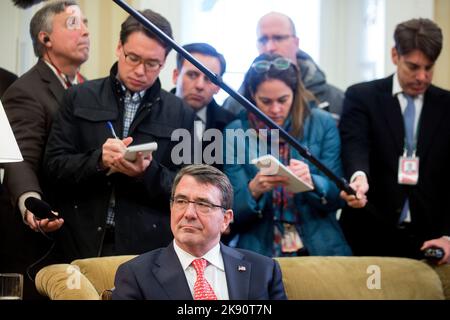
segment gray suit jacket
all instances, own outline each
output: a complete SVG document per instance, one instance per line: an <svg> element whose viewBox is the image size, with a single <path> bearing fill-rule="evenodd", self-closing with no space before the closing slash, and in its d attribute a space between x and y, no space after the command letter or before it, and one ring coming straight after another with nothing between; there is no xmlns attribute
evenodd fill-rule
<svg viewBox="0 0 450 320"><path fill-rule="evenodd" d="M121 265L116 273L115 286L113 293L113 299L118 300L193 300L192 296L182 267L171 243L168 247L151 251ZM224 262L228 291L230 300L287 300L282 281L280 267L275 260L256 253L244 250L231 248L221 244L221 250Z"/></svg>

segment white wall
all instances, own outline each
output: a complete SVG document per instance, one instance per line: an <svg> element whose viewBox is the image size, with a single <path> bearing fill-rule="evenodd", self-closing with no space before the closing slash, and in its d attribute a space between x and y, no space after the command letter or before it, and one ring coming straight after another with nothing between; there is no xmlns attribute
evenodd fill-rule
<svg viewBox="0 0 450 320"><path fill-rule="evenodd" d="M360 70L364 65L364 52L360 46L366 41L363 27L365 22L365 12L364 3L369 0L322 0L321 48L320 65L326 74L329 82L344 90L350 85L365 80ZM379 55L384 72L381 76L386 76L393 73L395 69L390 57L390 50L393 45L393 33L396 25L401 22L416 17L433 18L434 6L434 0L382 0L385 10L385 35L370 41L379 41L379 46L384 47L384 56Z"/></svg>
<svg viewBox="0 0 450 320"><path fill-rule="evenodd" d="M35 63L36 59L34 55L28 28L32 15L38 10L39 6L26 10L16 8L12 3L12 1L4 1L0 1L0 33L2 41L2 49L0 52L0 67L4 68L16 74L21 75L30 68Z"/></svg>
<svg viewBox="0 0 450 320"><path fill-rule="evenodd" d="M364 2L370 0L322 0L321 37L320 42L321 46L319 64L326 74L329 82L343 89L354 83L363 80L358 68L365 63L361 57L363 53L359 46L364 40L360 27L364 20ZM28 32L29 22L33 13L37 11L40 6L35 6L31 9L25 10L19 9L13 6L11 0L1 0L0 5L0 33L2 40L2 49L0 53L0 66L21 75L35 63L31 42ZM393 43L392 36L394 28L400 22L415 17L433 17L434 0L380 0L385 2L386 19L385 32L385 38L381 40L380 46L384 46L385 55L379 59L384 63L385 75L391 74L394 69L390 60L390 49ZM149 8L160 13L170 21L172 26L175 40L178 44L183 44L183 35L182 25L190 20L189 8L192 3L188 0L133 0L133 5L139 9ZM175 54L173 50L167 59L167 63L161 74L161 79L164 88L169 89L173 87L172 80L172 71L175 67ZM237 23L233 21L229 23Z"/></svg>
<svg viewBox="0 0 450 320"><path fill-rule="evenodd" d="M136 3L135 8L141 10L146 9L150 9L159 13L165 17L170 23L172 27L173 37L176 43L180 44L180 36L182 32L181 14L183 3L189 2L189 0L181 1L183 0L168 0L164 1L158 0L140 0L134 2ZM176 66L175 60L176 58L176 53L172 50L167 58L165 67L161 70L160 77L163 89L169 90L173 88L172 79L172 74L173 70Z"/></svg>
<svg viewBox="0 0 450 320"><path fill-rule="evenodd" d="M426 18L433 19L434 13L434 0L398 0L392 1L386 0L386 40L385 44L387 49L385 59L385 67L386 75L393 73L395 71L395 67L391 61L390 49L393 47L394 42L393 35L396 25L401 22L413 18Z"/></svg>

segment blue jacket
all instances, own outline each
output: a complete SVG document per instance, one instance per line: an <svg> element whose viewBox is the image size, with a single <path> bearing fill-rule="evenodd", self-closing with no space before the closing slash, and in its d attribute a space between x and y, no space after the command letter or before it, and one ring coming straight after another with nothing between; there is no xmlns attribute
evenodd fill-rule
<svg viewBox="0 0 450 320"><path fill-rule="evenodd" d="M235 148L233 165L225 162L224 171L229 178L234 188L234 221L231 227L239 233L235 239L237 247L252 250L268 256L272 256L272 252L274 228L272 206L272 192L267 192L257 202L251 195L248 186L249 181L257 174L258 169L248 161L255 157L250 155L255 151L249 150L249 139L237 139L232 147ZM297 150L291 148L291 158L303 161L309 165L311 174L315 188L313 192L299 193L295 195L295 201L301 213L300 222L296 227L306 248L310 255L351 255L351 251L346 242L336 218L336 210L343 205L337 186L300 155ZM342 170L340 156L340 139L336 124L330 114L317 108L312 108L304 126L304 138L298 141L310 151L313 155L338 176L342 176ZM241 129L246 130L250 128L246 113L242 112L240 118L229 124L226 129ZM240 164L236 161L239 154L237 150L244 147L246 159L244 164ZM225 160L230 151L231 140L226 140ZM250 139L256 139L253 135Z"/></svg>

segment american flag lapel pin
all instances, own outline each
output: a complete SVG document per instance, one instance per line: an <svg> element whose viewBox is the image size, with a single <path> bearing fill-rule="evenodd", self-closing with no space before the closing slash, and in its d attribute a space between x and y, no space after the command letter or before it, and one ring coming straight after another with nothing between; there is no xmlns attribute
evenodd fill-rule
<svg viewBox="0 0 450 320"><path fill-rule="evenodd" d="M238 271L241 272L245 272L246 271L246 267L241 265L238 266Z"/></svg>

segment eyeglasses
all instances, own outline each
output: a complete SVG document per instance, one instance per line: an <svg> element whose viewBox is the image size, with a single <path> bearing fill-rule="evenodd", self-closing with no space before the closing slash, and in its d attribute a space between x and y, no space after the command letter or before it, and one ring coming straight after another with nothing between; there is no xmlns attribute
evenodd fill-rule
<svg viewBox="0 0 450 320"><path fill-rule="evenodd" d="M292 64L290 60L282 57L280 57L270 61L266 60L262 60L252 63L252 67L256 72L261 73L269 71L272 65L275 69L276 69L281 71L289 69L289 68Z"/></svg>
<svg viewBox="0 0 450 320"><path fill-rule="evenodd" d="M293 35L274 35L270 37L268 36L263 36L259 38L258 37L258 41L261 45L265 45L270 41L271 41L277 44L278 44L286 40L291 37L296 37Z"/></svg>
<svg viewBox="0 0 450 320"><path fill-rule="evenodd" d="M216 208L222 208L220 209L226 210L225 208L219 205L215 205L210 203L206 201L191 201L184 198L180 198L174 197L176 198L171 198L171 203L174 210L178 211L182 211L186 210L190 202L194 204L195 211L198 213L205 214L205 215L209 214Z"/></svg>
<svg viewBox="0 0 450 320"><path fill-rule="evenodd" d="M87 19L83 19L83 20L78 16L69 16L66 21L66 26L68 30L77 30L81 29L82 22L86 27L87 25Z"/></svg>
<svg viewBox="0 0 450 320"><path fill-rule="evenodd" d="M130 53L130 54L126 53L125 49L122 46L122 49L124 53L126 63L131 66L136 67L141 64L143 64L146 71L155 71L159 69L162 65L158 60L145 60L138 56Z"/></svg>

